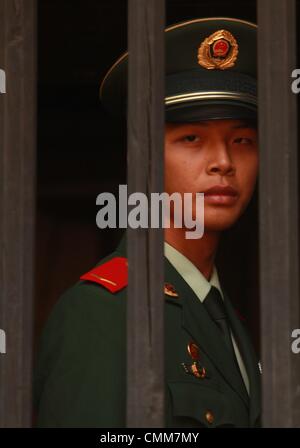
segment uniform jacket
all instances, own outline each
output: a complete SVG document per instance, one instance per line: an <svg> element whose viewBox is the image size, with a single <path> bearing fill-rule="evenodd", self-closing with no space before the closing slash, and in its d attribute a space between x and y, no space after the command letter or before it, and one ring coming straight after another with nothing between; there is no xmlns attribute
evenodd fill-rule
<svg viewBox="0 0 300 448"><path fill-rule="evenodd" d="M41 337L34 377L34 403L37 416L37 426L44 427L126 427L126 287L114 293L97 283L81 279L63 295L54 307ZM224 290L224 299L231 327L244 360L250 383L250 398L241 377L229 361L227 347L218 329L193 291L165 257L165 282L171 284L179 295L175 298L165 294L165 427L253 427L259 425L260 407L260 376L257 358L243 323L237 315ZM207 374L205 378L199 378L186 372L181 363L191 365L192 359L186 348L191 341L199 347L200 361ZM116 257L126 257L126 242L123 238L117 250L101 261L99 266Z"/></svg>

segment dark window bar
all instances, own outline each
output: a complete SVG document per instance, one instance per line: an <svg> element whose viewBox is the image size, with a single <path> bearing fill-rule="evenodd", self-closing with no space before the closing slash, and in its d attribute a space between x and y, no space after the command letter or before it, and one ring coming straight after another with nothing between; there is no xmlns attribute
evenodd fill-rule
<svg viewBox="0 0 300 448"><path fill-rule="evenodd" d="M291 73L296 67L296 5L294 0L258 0L258 50L260 161L259 190L260 200L260 285L261 307L262 374L263 397L263 426L268 427L300 427L300 382L299 355L291 353L291 339L292 330L299 327L299 272L298 249L298 208L297 115L297 97L291 90Z"/></svg>
<svg viewBox="0 0 300 448"><path fill-rule="evenodd" d="M163 283L164 276L163 253L163 229L128 229L127 238L129 278L127 313L127 427L164 427L164 306ZM163 191L164 93L164 32L165 2L161 0L128 0L129 73L128 86L128 158L127 163L128 193L137 192L149 193Z"/></svg>
<svg viewBox="0 0 300 448"><path fill-rule="evenodd" d="M299 356L291 352L291 331L300 327L299 318L298 206L297 118L296 95L291 92L291 71L296 68L296 17L294 0L258 0L258 21L260 166L259 186L260 196L260 272L263 408L263 425L269 427L275 426L300 427L300 379ZM36 0L0 0L0 68L6 71L6 93L0 95L0 177L1 181L0 210L1 259L0 266L0 328L6 331L8 352L0 357L0 384L6 384L0 390L0 427L12 427L31 426L32 304L35 142L35 103L36 95L35 50ZM164 365L163 230L128 230L129 286L128 302L127 425L131 427L164 426ZM163 190L163 149L164 5L163 0L129 0L128 14L130 63L129 70L128 168L128 192L158 192Z"/></svg>
<svg viewBox="0 0 300 448"><path fill-rule="evenodd" d="M36 46L36 0L0 0L0 68L6 72L6 93L0 95L0 247L0 328L6 332L6 354L0 354L0 427L31 427L31 398L33 302L34 199L35 175L36 96L36 64L35 60Z"/></svg>

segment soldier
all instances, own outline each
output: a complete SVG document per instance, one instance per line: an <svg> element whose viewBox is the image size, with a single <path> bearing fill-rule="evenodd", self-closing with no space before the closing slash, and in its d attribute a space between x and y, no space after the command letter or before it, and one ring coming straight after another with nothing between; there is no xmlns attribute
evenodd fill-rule
<svg viewBox="0 0 300 448"><path fill-rule="evenodd" d="M221 233L235 223L244 211L254 191L258 169L256 73L256 25L242 20L227 18L194 19L166 29L166 75L165 192L205 192L205 232L201 239L189 240L184 237L185 229L170 228L165 230L165 367L166 402L165 423L166 427L253 427L259 425L260 407L260 383L258 361L244 326L236 314L225 291L221 287L214 261ZM126 423L126 299L127 274L126 242L124 237L117 249L86 274L62 296L54 308L41 338L39 355L35 373L35 404L38 415L37 426L82 427L124 427ZM125 112L127 55L123 55L106 75L101 87L101 99L114 115L119 110Z"/></svg>

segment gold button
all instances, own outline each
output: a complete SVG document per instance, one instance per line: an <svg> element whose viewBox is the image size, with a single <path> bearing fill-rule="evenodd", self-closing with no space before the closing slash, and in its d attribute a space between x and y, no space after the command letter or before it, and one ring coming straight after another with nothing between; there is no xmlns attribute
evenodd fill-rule
<svg viewBox="0 0 300 448"><path fill-rule="evenodd" d="M210 424L212 424L214 420L214 416L211 411L207 411L205 415L206 421Z"/></svg>

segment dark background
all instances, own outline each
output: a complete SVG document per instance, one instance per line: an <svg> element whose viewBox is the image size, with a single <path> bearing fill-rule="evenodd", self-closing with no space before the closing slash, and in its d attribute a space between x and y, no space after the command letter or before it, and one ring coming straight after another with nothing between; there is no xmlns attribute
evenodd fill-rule
<svg viewBox="0 0 300 448"><path fill-rule="evenodd" d="M49 312L62 293L116 246L121 234L119 230L98 230L95 219L97 213L96 196L103 191L117 191L118 185L126 182L126 137L117 124L111 121L102 109L98 99L98 92L101 79L115 60L127 47L127 0L38 0L38 44L38 142L37 201L35 335L37 341ZM218 258L219 273L225 287L240 311L247 319L255 345L259 348L258 272L257 193L255 195L248 210L239 224L224 235ZM256 0L231 1L167 0L167 25L192 18L215 16L235 17L256 22Z"/></svg>

